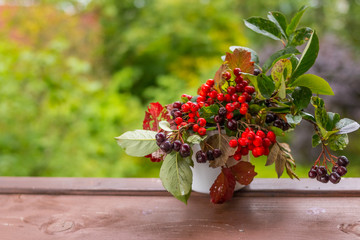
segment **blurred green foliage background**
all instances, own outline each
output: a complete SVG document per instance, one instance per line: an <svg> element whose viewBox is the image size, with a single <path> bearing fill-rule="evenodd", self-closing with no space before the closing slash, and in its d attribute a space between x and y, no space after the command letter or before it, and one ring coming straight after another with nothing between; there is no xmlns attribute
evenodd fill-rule
<svg viewBox="0 0 360 240"><path fill-rule="evenodd" d="M213 75L221 63L221 58L231 45L240 45L253 48L264 58L282 46L273 45L274 41L255 34L245 28L242 19L252 16L265 16L269 10L281 11L290 16L305 3L311 7L304 16L302 25L317 29L320 39L336 39L320 45L325 51L319 66L313 66L319 75L327 78L337 94L337 86L350 86L330 101L328 109L336 108L345 116L356 120L360 119L359 99L360 87L356 80L360 77L360 70L355 70L360 60L355 57L360 50L360 0L309 0L305 1L227 0L221 1L205 0L139 0L67 1L63 0L20 1L3 1L0 11L0 174L4 176L132 177L158 177L159 163L151 163L148 159L129 157L117 146L114 137L126 131L141 128L144 112L148 103L154 101L166 104L179 99L182 93L195 94L198 86ZM316 150L311 150L311 131L304 138L308 145L301 145L292 134L287 139L295 150L295 157L298 162L297 174L301 177L306 177L307 172L316 157ZM356 133L350 136L350 147L342 153L350 157L352 163L347 176L360 177L360 134ZM265 159L254 160L259 177L277 177L273 167L264 167ZM335 53L330 57L326 57L329 51ZM345 90L346 99L341 95Z"/></svg>

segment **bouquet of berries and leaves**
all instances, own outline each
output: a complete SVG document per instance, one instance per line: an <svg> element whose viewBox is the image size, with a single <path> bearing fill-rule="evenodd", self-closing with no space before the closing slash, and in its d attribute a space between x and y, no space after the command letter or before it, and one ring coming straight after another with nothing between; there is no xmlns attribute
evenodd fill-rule
<svg viewBox="0 0 360 240"><path fill-rule="evenodd" d="M208 163L211 168L221 168L220 173L210 189L210 195L212 203L222 203L232 198L236 182L245 185L250 184L256 174L253 164L244 157L250 154L254 157L267 156L266 165L275 164L276 172L279 178L285 170L290 178L298 178L294 171L296 166L288 144L277 141L277 136L283 136L297 126L302 120L313 124L314 132L310 139L314 148L320 144L322 150L309 172L309 177L324 183L338 183L347 172L348 159L344 156L335 156L331 151L343 150L349 142L347 134L358 129L360 124L348 118L341 118L339 114L327 111L321 95L335 95L327 81L318 76L306 73L315 62L319 49L319 42L316 31L308 27L297 27L306 7L302 7L289 22L281 12L269 12L267 18L253 17L245 20L245 25L253 31L275 40L281 41L284 48L275 52L261 65L256 52L246 47L234 46L222 58L223 62L213 79L209 79L199 87L197 94L193 96L183 94L180 101L163 106L159 103L151 103L146 112L142 130L138 130L127 132L116 138L120 146L131 156L146 157L155 162L162 162L160 178L166 190L178 199L186 203L192 190L192 169L195 160L199 163ZM202 149L192 153L192 147L198 143ZM313 115L306 111L309 105L313 106ZM296 47L307 44L301 53Z"/></svg>

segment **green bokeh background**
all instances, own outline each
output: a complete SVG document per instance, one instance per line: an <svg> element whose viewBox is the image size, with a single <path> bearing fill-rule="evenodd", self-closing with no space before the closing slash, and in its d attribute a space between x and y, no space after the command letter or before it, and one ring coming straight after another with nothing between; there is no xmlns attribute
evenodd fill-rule
<svg viewBox="0 0 360 240"><path fill-rule="evenodd" d="M147 159L127 156L116 144L114 137L127 131L141 128L147 104L156 101L166 105L176 100L184 93L195 94L198 86L213 76L221 62L220 58L233 44L251 47L264 56L280 48L273 40L257 35L244 27L242 19L252 16L266 16L268 10L281 11L290 16L304 4L312 6L304 15L302 25L317 29L320 40L331 35L339 44L338 49L325 48L329 51L350 52L351 54L338 54L332 61L360 63L356 57L360 50L360 0L274 1L258 0L234 1L189 0L55 1L34 1L28 6L27 1L5 2L0 11L0 176L56 176L79 177L157 177L161 163L152 163ZM360 136L358 132L350 135L350 146L340 154L346 154L351 160L348 177L360 177ZM294 154L298 164L297 172L300 177L306 177L308 169L316 158L316 150L310 152L311 132L307 140L310 145L296 150ZM359 92L347 102L348 109L336 105L337 101L332 101L329 107L342 110L341 115L358 120L360 109L352 104L359 101ZM273 166L265 167L265 158L253 160L259 177L277 177ZM287 138L293 148L295 136L290 134ZM340 79L329 76L330 84ZM342 82L346 85L348 78L343 78ZM337 69L340 73L350 70ZM360 77L356 70L353 75ZM326 61L322 67L328 67Z"/></svg>

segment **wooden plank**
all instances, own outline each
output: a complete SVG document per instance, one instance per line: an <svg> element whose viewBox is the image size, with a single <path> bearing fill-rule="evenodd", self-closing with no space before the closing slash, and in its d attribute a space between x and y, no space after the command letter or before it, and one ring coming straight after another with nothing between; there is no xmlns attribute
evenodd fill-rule
<svg viewBox="0 0 360 240"><path fill-rule="evenodd" d="M227 239L265 239L269 240L324 239L333 239L352 240L360 238L360 198L324 197L283 197L279 198L269 197L236 197L229 202L221 205L214 205L210 203L208 198L191 196L188 206L169 196L112 196L60 195L2 194L0 198L0 240L56 240L61 239L74 240L84 239L89 240L126 239L194 239L198 240Z"/></svg>
<svg viewBox="0 0 360 240"><path fill-rule="evenodd" d="M30 177L0 177L0 194L11 194L15 193L28 194L43 194L98 195L121 195L126 196L130 195L147 196L156 196L158 195L167 196L168 194L164 189L159 179L149 178L78 178L52 178ZM262 179L256 178L249 186L234 195L239 197L248 196L262 196L269 197L292 196L306 196L310 197L323 196L335 197L339 196L348 197L355 197L360 196L360 178L343 178L340 183L335 185L330 183L324 184L312 179L301 179L301 181L288 179ZM197 196L203 194L193 193Z"/></svg>

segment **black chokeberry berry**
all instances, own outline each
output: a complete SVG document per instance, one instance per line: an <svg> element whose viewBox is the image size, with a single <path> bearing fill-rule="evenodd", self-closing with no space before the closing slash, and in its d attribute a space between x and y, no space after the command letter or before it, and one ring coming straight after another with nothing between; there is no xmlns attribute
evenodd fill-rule
<svg viewBox="0 0 360 240"><path fill-rule="evenodd" d="M172 151L173 145L170 141L166 140L167 141L162 142L160 146L161 150L165 151L163 152L170 153Z"/></svg>
<svg viewBox="0 0 360 240"><path fill-rule="evenodd" d="M333 171L330 175L329 179L331 183L332 182L334 184L336 184L340 182L341 178L341 177L338 173L334 172Z"/></svg>
<svg viewBox="0 0 360 240"><path fill-rule="evenodd" d="M181 117L182 117L182 112L178 110L174 112L174 118Z"/></svg>
<svg viewBox="0 0 360 240"><path fill-rule="evenodd" d="M196 161L199 163L205 163L207 160L206 154L201 150L200 149L197 153L196 151Z"/></svg>
<svg viewBox="0 0 360 240"><path fill-rule="evenodd" d="M334 165L332 168L332 172L336 172L338 167L338 165Z"/></svg>
<svg viewBox="0 0 360 240"><path fill-rule="evenodd" d="M173 103L173 108L181 109L181 107L182 105L180 101L177 101Z"/></svg>
<svg viewBox="0 0 360 240"><path fill-rule="evenodd" d="M274 114L272 113L267 113L265 122L267 123L271 123L271 122L275 121L276 118Z"/></svg>
<svg viewBox="0 0 360 240"><path fill-rule="evenodd" d="M308 173L309 178L316 178L317 177L317 173L315 169L313 168L312 167Z"/></svg>
<svg viewBox="0 0 360 240"><path fill-rule="evenodd" d="M283 125L283 121L280 119L276 119L273 124L273 126L278 127L276 128L281 128L282 130Z"/></svg>
<svg viewBox="0 0 360 240"><path fill-rule="evenodd" d="M344 176L347 172L347 168L343 166L340 166L338 167L336 172L341 176Z"/></svg>
<svg viewBox="0 0 360 240"><path fill-rule="evenodd" d="M165 141L166 139L166 134L164 132L160 132L155 135L155 136L157 143L161 143Z"/></svg>
<svg viewBox="0 0 360 240"><path fill-rule="evenodd" d="M220 107L218 111L218 114L221 116L225 116L227 112L226 108L224 107Z"/></svg>
<svg viewBox="0 0 360 240"><path fill-rule="evenodd" d="M254 69L254 75L256 76L260 74L262 72L258 69Z"/></svg>
<svg viewBox="0 0 360 240"><path fill-rule="evenodd" d="M210 162L211 161L215 159L213 155L213 150L208 150L206 153L207 158Z"/></svg>
<svg viewBox="0 0 360 240"><path fill-rule="evenodd" d="M179 152L181 156L185 158L186 157L190 156L191 152L190 151L190 146L186 143L185 143L181 145Z"/></svg>
<svg viewBox="0 0 360 240"><path fill-rule="evenodd" d="M346 167L349 163L349 161L346 156L342 156L338 157L338 158L337 162L339 166L343 166Z"/></svg>
<svg viewBox="0 0 360 240"><path fill-rule="evenodd" d="M326 174L322 176L319 176L317 177L318 181L319 181L323 183L327 183L329 180L329 176L330 175Z"/></svg>
<svg viewBox="0 0 360 240"><path fill-rule="evenodd" d="M175 140L173 143L173 149L178 152L180 150L182 143L180 140Z"/></svg>
<svg viewBox="0 0 360 240"><path fill-rule="evenodd" d="M223 117L219 115L215 115L214 120L216 123L220 123L223 122L224 118Z"/></svg>
<svg viewBox="0 0 360 240"><path fill-rule="evenodd" d="M316 171L318 176L321 176L319 177L326 175L327 174L327 170L325 166L319 166Z"/></svg>
<svg viewBox="0 0 360 240"><path fill-rule="evenodd" d="M213 153L214 158L217 158L221 156L222 154L221 150L219 149L215 149L214 148Z"/></svg>
<svg viewBox="0 0 360 240"><path fill-rule="evenodd" d="M233 131L236 131L237 127L237 123L236 120L232 119L228 120L226 124L227 128Z"/></svg>

